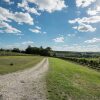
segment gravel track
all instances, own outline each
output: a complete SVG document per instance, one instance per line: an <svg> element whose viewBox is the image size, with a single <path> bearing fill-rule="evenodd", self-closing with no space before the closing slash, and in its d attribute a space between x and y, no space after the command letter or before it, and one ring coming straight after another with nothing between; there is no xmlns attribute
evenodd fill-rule
<svg viewBox="0 0 100 100"><path fill-rule="evenodd" d="M40 63L33 67L22 71L19 71L17 72L4 75L1 75L0 78L0 100L47 100L46 97L46 85L44 76L45 76L48 69L48 59L46 58L44 58Z"/></svg>

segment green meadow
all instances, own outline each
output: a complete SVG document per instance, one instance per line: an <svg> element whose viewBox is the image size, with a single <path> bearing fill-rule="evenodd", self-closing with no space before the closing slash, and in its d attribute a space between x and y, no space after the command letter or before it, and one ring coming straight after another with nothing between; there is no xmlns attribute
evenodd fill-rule
<svg viewBox="0 0 100 100"><path fill-rule="evenodd" d="M49 58L49 63L50 65L48 73L46 77L47 87L47 95L49 100L100 100L100 73L96 71L80 65L70 62L56 58Z"/></svg>
<svg viewBox="0 0 100 100"><path fill-rule="evenodd" d="M23 69L32 67L38 63L44 58L40 56L0 56L0 74L5 74L13 72L20 70L24 70Z"/></svg>

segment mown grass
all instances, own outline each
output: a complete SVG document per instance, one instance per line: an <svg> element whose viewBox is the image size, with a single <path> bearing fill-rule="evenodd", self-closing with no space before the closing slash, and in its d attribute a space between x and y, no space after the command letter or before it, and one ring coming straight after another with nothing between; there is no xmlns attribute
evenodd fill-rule
<svg viewBox="0 0 100 100"><path fill-rule="evenodd" d="M49 71L46 78L47 83L48 97L49 100L100 100L100 73L95 71L96 70L89 69L80 65L63 60L55 58L49 58L50 64Z"/></svg>
<svg viewBox="0 0 100 100"><path fill-rule="evenodd" d="M0 74L5 74L13 72L20 70L22 70L26 68L32 67L43 59L43 57L39 56L0 56Z"/></svg>

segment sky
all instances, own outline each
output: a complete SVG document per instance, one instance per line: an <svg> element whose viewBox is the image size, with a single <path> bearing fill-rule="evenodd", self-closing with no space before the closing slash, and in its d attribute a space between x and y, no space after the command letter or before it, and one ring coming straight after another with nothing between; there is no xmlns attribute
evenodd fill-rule
<svg viewBox="0 0 100 100"><path fill-rule="evenodd" d="M91 51L96 52L100 51L100 0L0 0L0 48L17 48L24 49L29 45L38 47L43 46L44 48L49 46L50 47L54 50L61 51Z"/></svg>

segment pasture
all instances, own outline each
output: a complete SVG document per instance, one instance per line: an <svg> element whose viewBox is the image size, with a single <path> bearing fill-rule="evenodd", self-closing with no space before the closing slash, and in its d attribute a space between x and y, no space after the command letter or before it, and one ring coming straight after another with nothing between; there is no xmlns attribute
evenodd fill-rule
<svg viewBox="0 0 100 100"><path fill-rule="evenodd" d="M80 65L67 61L55 58L49 58L50 63L49 67L50 65L49 71L46 78L47 86L48 93L47 91L48 99L51 100L100 100L100 73L92 69L87 68L89 67L85 67L81 65Z"/></svg>
<svg viewBox="0 0 100 100"><path fill-rule="evenodd" d="M0 74L5 74L13 72L20 70L22 70L26 68L32 67L36 64L40 62L43 58L44 57L36 56L0 56Z"/></svg>

